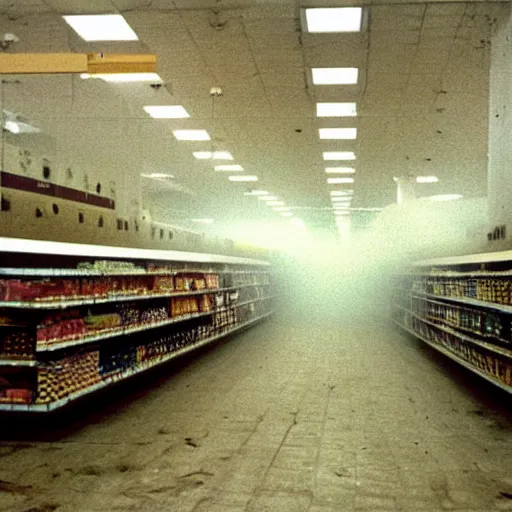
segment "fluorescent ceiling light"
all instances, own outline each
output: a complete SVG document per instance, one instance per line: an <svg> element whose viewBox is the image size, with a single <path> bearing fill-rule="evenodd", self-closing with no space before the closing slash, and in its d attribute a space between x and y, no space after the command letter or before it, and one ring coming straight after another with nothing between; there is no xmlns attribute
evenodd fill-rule
<svg viewBox="0 0 512 512"><path fill-rule="evenodd" d="M338 177L334 178L328 178L327 181L328 184L337 184L354 183L354 178L341 178Z"/></svg>
<svg viewBox="0 0 512 512"><path fill-rule="evenodd" d="M206 130L196 130L189 129L185 130L174 130L173 133L177 140L190 141L197 141L210 140L210 136Z"/></svg>
<svg viewBox="0 0 512 512"><path fill-rule="evenodd" d="M213 219L207 218L198 218L194 219L191 219L192 222L206 224L211 224L215 221Z"/></svg>
<svg viewBox="0 0 512 512"><path fill-rule="evenodd" d="M292 217L293 215L293 213L291 212L282 212L281 215L285 217Z"/></svg>
<svg viewBox="0 0 512 512"><path fill-rule="evenodd" d="M357 128L319 128L319 135L320 139L334 140L335 139L342 139L346 140L351 139L357 139Z"/></svg>
<svg viewBox="0 0 512 512"><path fill-rule="evenodd" d="M17 122L11 121L6 121L4 125L4 128L8 131L14 134L19 134L21 130L19 125Z"/></svg>
<svg viewBox="0 0 512 512"><path fill-rule="evenodd" d="M317 117L350 117L357 116L357 106L355 102L325 102L321 103L316 103L316 113Z"/></svg>
<svg viewBox="0 0 512 512"><path fill-rule="evenodd" d="M173 175L165 173L141 173L141 177L153 179L172 179L176 178Z"/></svg>
<svg viewBox="0 0 512 512"><path fill-rule="evenodd" d="M257 198L264 201L273 201L278 200L278 197L276 196L266 195L268 196L262 196Z"/></svg>
<svg viewBox="0 0 512 512"><path fill-rule="evenodd" d="M325 167L325 172L329 174L353 174L355 173L355 169L350 167L327 167L326 169Z"/></svg>
<svg viewBox="0 0 512 512"><path fill-rule="evenodd" d="M235 182L253 182L258 181L258 180L257 176L252 175L248 175L242 176L238 175L240 176L229 176L228 180Z"/></svg>
<svg viewBox="0 0 512 512"><path fill-rule="evenodd" d="M335 211L334 214L335 216L339 216L350 215L350 211L346 210L347 211Z"/></svg>
<svg viewBox="0 0 512 512"><path fill-rule="evenodd" d="M312 68L312 76L313 84L318 85L342 85L357 84L358 80L358 68Z"/></svg>
<svg viewBox="0 0 512 512"><path fill-rule="evenodd" d="M116 14L108 14L106 15L77 15L63 16L64 20L71 26L80 37L86 41L134 41L139 39L136 34L126 21L122 15Z"/></svg>
<svg viewBox="0 0 512 512"><path fill-rule="evenodd" d="M348 190L348 189L346 190L334 190L330 192L330 195L333 196L352 196L353 194L353 190Z"/></svg>
<svg viewBox="0 0 512 512"><path fill-rule="evenodd" d="M356 160L356 157L354 152L348 151L335 151L331 152L323 152L323 159L326 161L335 161L352 160Z"/></svg>
<svg viewBox="0 0 512 512"><path fill-rule="evenodd" d="M336 202L350 202L351 200L351 198L349 197L340 197L334 196L336 197L332 197L331 200L333 203Z"/></svg>
<svg viewBox="0 0 512 512"><path fill-rule="evenodd" d="M244 195L247 196L269 196L269 194L267 191L261 190L253 190L249 192L244 192Z"/></svg>
<svg viewBox="0 0 512 512"><path fill-rule="evenodd" d="M280 201L269 201L268 200L267 205L272 206L284 206L285 204L284 202Z"/></svg>
<svg viewBox="0 0 512 512"><path fill-rule="evenodd" d="M79 76L83 79L101 79L107 82L117 83L130 82L152 82L157 83L162 81L161 77L155 73L120 73L104 74L100 73L94 74L84 73Z"/></svg>
<svg viewBox="0 0 512 512"><path fill-rule="evenodd" d="M216 165L214 168L215 171L242 171L244 170L242 166L237 164L233 164L235 165Z"/></svg>
<svg viewBox="0 0 512 512"><path fill-rule="evenodd" d="M283 206L279 206L272 209L275 211L282 212L286 211L290 211L292 209L289 207ZM269 204L271 203L266 203Z"/></svg>
<svg viewBox="0 0 512 512"><path fill-rule="evenodd" d="M197 159L203 160L207 160L212 158L212 152L206 151L201 151L199 152L193 152L193 156Z"/></svg>
<svg viewBox="0 0 512 512"><path fill-rule="evenodd" d="M340 32L359 32L361 29L362 11L362 7L342 7L340 8L309 8L305 9L307 27L307 31L311 33Z"/></svg>
<svg viewBox="0 0 512 512"><path fill-rule="evenodd" d="M213 151L215 152L207 151L202 151L198 152L193 152L193 156L197 159L202 159L206 160L210 159L223 160L234 160L230 152L224 151Z"/></svg>
<svg viewBox="0 0 512 512"><path fill-rule="evenodd" d="M439 179L435 176L419 176L416 178L416 182L419 183L435 183L439 182Z"/></svg>
<svg viewBox="0 0 512 512"><path fill-rule="evenodd" d="M427 199L435 201L444 201L457 200L463 198L463 195L457 194L442 194L444 195L439 195L429 196Z"/></svg>
<svg viewBox="0 0 512 512"><path fill-rule="evenodd" d="M152 118L159 119L171 119L186 118L190 117L189 113L185 109L184 107L180 105L165 106L144 106L145 112L149 114Z"/></svg>

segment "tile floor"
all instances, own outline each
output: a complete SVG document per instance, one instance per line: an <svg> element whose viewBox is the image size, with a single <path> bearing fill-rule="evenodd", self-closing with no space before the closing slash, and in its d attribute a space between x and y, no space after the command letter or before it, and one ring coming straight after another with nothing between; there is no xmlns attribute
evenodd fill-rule
<svg viewBox="0 0 512 512"><path fill-rule="evenodd" d="M394 330L386 321L369 313L314 318L279 313L270 321L155 374L94 398L48 421L33 421L26 427L2 417L0 451L0 512L79 512L120 511L225 512L444 511L487 512L512 510L512 421L510 397L454 365L419 342Z"/></svg>

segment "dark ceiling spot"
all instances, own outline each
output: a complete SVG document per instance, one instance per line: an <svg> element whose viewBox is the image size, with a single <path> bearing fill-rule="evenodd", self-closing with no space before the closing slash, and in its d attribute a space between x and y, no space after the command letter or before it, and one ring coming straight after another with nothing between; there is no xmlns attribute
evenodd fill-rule
<svg viewBox="0 0 512 512"><path fill-rule="evenodd" d="M302 133L302 129L295 129L295 132L298 133Z"/></svg>

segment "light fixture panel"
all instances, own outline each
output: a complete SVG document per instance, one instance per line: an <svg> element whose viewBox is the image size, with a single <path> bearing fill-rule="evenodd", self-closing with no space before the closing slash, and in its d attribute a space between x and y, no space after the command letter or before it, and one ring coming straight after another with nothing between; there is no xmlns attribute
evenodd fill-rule
<svg viewBox="0 0 512 512"><path fill-rule="evenodd" d="M232 176L229 176L229 180L233 182L254 182L258 181L258 177L253 175L236 175Z"/></svg>
<svg viewBox="0 0 512 512"><path fill-rule="evenodd" d="M327 174L353 174L355 173L355 169L350 167L328 167L324 169Z"/></svg>
<svg viewBox="0 0 512 512"><path fill-rule="evenodd" d="M357 104L354 102L320 102L316 104L316 113L317 117L352 117L357 116Z"/></svg>
<svg viewBox="0 0 512 512"><path fill-rule="evenodd" d="M325 140L353 140L357 138L357 128L319 128L319 138Z"/></svg>
<svg viewBox="0 0 512 512"><path fill-rule="evenodd" d="M133 30L122 15L116 14L102 14L98 15L75 15L63 16L63 18L80 37L86 41L134 41L138 40L137 34Z"/></svg>
<svg viewBox="0 0 512 512"><path fill-rule="evenodd" d="M182 105L158 105L156 106L145 106L144 108L145 112L149 114L152 118L159 119L172 119L187 118L191 116L189 114Z"/></svg>
<svg viewBox="0 0 512 512"><path fill-rule="evenodd" d="M177 140L188 141L201 141L210 140L210 136L206 130L201 130L188 129L184 130L174 130L173 133Z"/></svg>
<svg viewBox="0 0 512 512"><path fill-rule="evenodd" d="M361 31L362 17L362 7L333 7L331 8L305 8L305 14L307 27L307 31L311 33L326 33L349 32L357 32Z"/></svg>
<svg viewBox="0 0 512 512"><path fill-rule="evenodd" d="M337 177L333 178L328 178L327 181L328 184L350 184L354 183L354 178L340 177Z"/></svg>
<svg viewBox="0 0 512 512"><path fill-rule="evenodd" d="M349 161L356 160L356 156L354 152L350 151L329 151L327 152L323 152L323 159L326 161Z"/></svg>
<svg viewBox="0 0 512 512"><path fill-rule="evenodd" d="M312 80L314 85L352 85L358 83L359 76L359 72L358 68L312 68Z"/></svg>
<svg viewBox="0 0 512 512"><path fill-rule="evenodd" d="M83 79L100 79L106 82L115 83L123 83L144 82L159 83L163 82L161 78L158 74L154 73L114 73L110 74L106 73L97 73L91 74L87 73L83 73L79 76Z"/></svg>

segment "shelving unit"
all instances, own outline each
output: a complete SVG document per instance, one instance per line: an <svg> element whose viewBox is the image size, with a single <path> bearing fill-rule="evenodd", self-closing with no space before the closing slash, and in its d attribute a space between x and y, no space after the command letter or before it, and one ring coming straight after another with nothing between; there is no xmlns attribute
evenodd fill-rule
<svg viewBox="0 0 512 512"><path fill-rule="evenodd" d="M395 324L455 361L506 391L512 394L512 252L430 260L415 263L404 273L394 276L391 283L391 317Z"/></svg>
<svg viewBox="0 0 512 512"><path fill-rule="evenodd" d="M273 313L272 270L266 261L171 251L154 251L46 242L23 244L16 240L1 239L0 252L0 411L48 412L111 384L124 380L263 320Z"/></svg>

